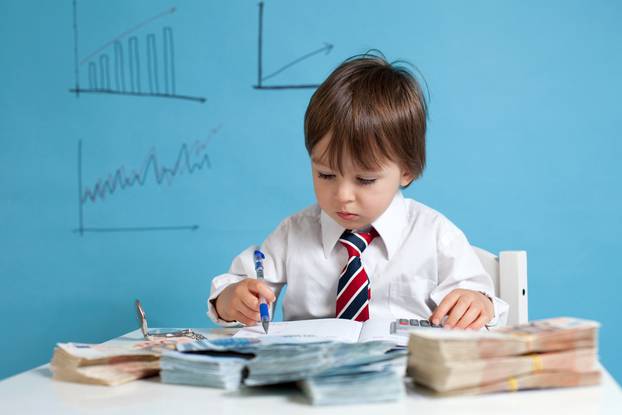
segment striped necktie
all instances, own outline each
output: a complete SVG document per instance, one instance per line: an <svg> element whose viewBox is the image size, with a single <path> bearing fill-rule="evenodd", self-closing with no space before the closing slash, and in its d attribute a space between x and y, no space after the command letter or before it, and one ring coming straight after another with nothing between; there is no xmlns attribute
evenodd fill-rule
<svg viewBox="0 0 622 415"><path fill-rule="evenodd" d="M370 232L366 233L362 232L353 232L349 230L344 231L339 241L347 250L349 256L348 261L339 278L338 285L336 305L336 318L350 319L358 321L365 321L369 319L369 301L371 297L371 292L369 286L369 280L361 261L361 254L378 234L373 227Z"/></svg>

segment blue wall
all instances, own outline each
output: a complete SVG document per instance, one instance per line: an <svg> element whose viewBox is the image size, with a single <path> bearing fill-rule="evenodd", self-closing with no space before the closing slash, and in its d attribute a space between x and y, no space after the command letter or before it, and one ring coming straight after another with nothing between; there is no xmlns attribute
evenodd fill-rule
<svg viewBox="0 0 622 415"><path fill-rule="evenodd" d="M0 104L0 196L0 310L4 330L0 379L48 361L56 341L100 342L136 328L133 299L143 300L152 326L211 326L204 313L211 277L226 270L234 255L251 243L259 243L281 219L314 202L307 156L303 147L302 118L313 89L257 90L258 1L183 1L171 12L171 1L77 1L77 30L73 32L73 1L0 2L1 81ZM267 80L262 85L318 84L344 58L377 47L390 59L403 58L416 64L428 81L430 97L429 165L423 178L405 193L441 211L463 229L473 243L489 250L525 249L529 257L530 318L571 315L601 320L601 359L618 380L622 379L620 307L620 256L622 225L620 110L622 59L620 52L622 8L617 1L398 1L269 1L264 5L263 72L264 77L302 56L319 51ZM88 192L120 171L144 180L89 199ZM110 90L131 92L130 63L134 66L134 90L147 96L87 92L102 85L100 63L108 58ZM148 35L155 39L151 81L150 91ZM130 58L129 42L136 38L138 60ZM93 62L97 79L89 79L89 62ZM78 95L69 91L78 84L83 91ZM124 66L116 72L120 55Z"/></svg>

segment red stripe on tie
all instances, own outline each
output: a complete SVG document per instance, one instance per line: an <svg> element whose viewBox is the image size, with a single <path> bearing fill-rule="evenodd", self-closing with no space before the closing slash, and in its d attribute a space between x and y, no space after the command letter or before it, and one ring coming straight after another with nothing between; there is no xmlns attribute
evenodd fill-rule
<svg viewBox="0 0 622 415"><path fill-rule="evenodd" d="M339 315L358 290L366 283L368 278L363 268L354 279L345 289L342 295L337 299L336 306L336 315Z"/></svg>
<svg viewBox="0 0 622 415"><path fill-rule="evenodd" d="M369 307L367 302L364 306L363 310L356 316L355 321L364 322L368 320L369 318Z"/></svg>

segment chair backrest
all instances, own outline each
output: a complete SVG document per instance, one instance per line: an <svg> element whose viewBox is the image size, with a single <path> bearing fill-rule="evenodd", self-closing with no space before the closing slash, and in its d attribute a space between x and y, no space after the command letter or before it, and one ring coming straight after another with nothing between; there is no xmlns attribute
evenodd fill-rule
<svg viewBox="0 0 622 415"><path fill-rule="evenodd" d="M473 248L485 269L490 275L493 281L496 295L503 300L508 303L510 307L507 321L507 325L522 324L528 321L527 266L527 256L526 251L501 251L498 256L480 248L474 246Z"/></svg>

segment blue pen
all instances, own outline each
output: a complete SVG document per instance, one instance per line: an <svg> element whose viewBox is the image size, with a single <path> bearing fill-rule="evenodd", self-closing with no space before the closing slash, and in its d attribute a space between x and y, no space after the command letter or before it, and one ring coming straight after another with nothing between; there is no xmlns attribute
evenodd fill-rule
<svg viewBox="0 0 622 415"><path fill-rule="evenodd" d="M261 322L264 330L266 334L268 333L269 323L269 313L267 301L260 295L260 312ZM255 250L254 253L255 264L255 268L258 280L264 280L263 267L263 259L265 259L265 255L259 250Z"/></svg>

